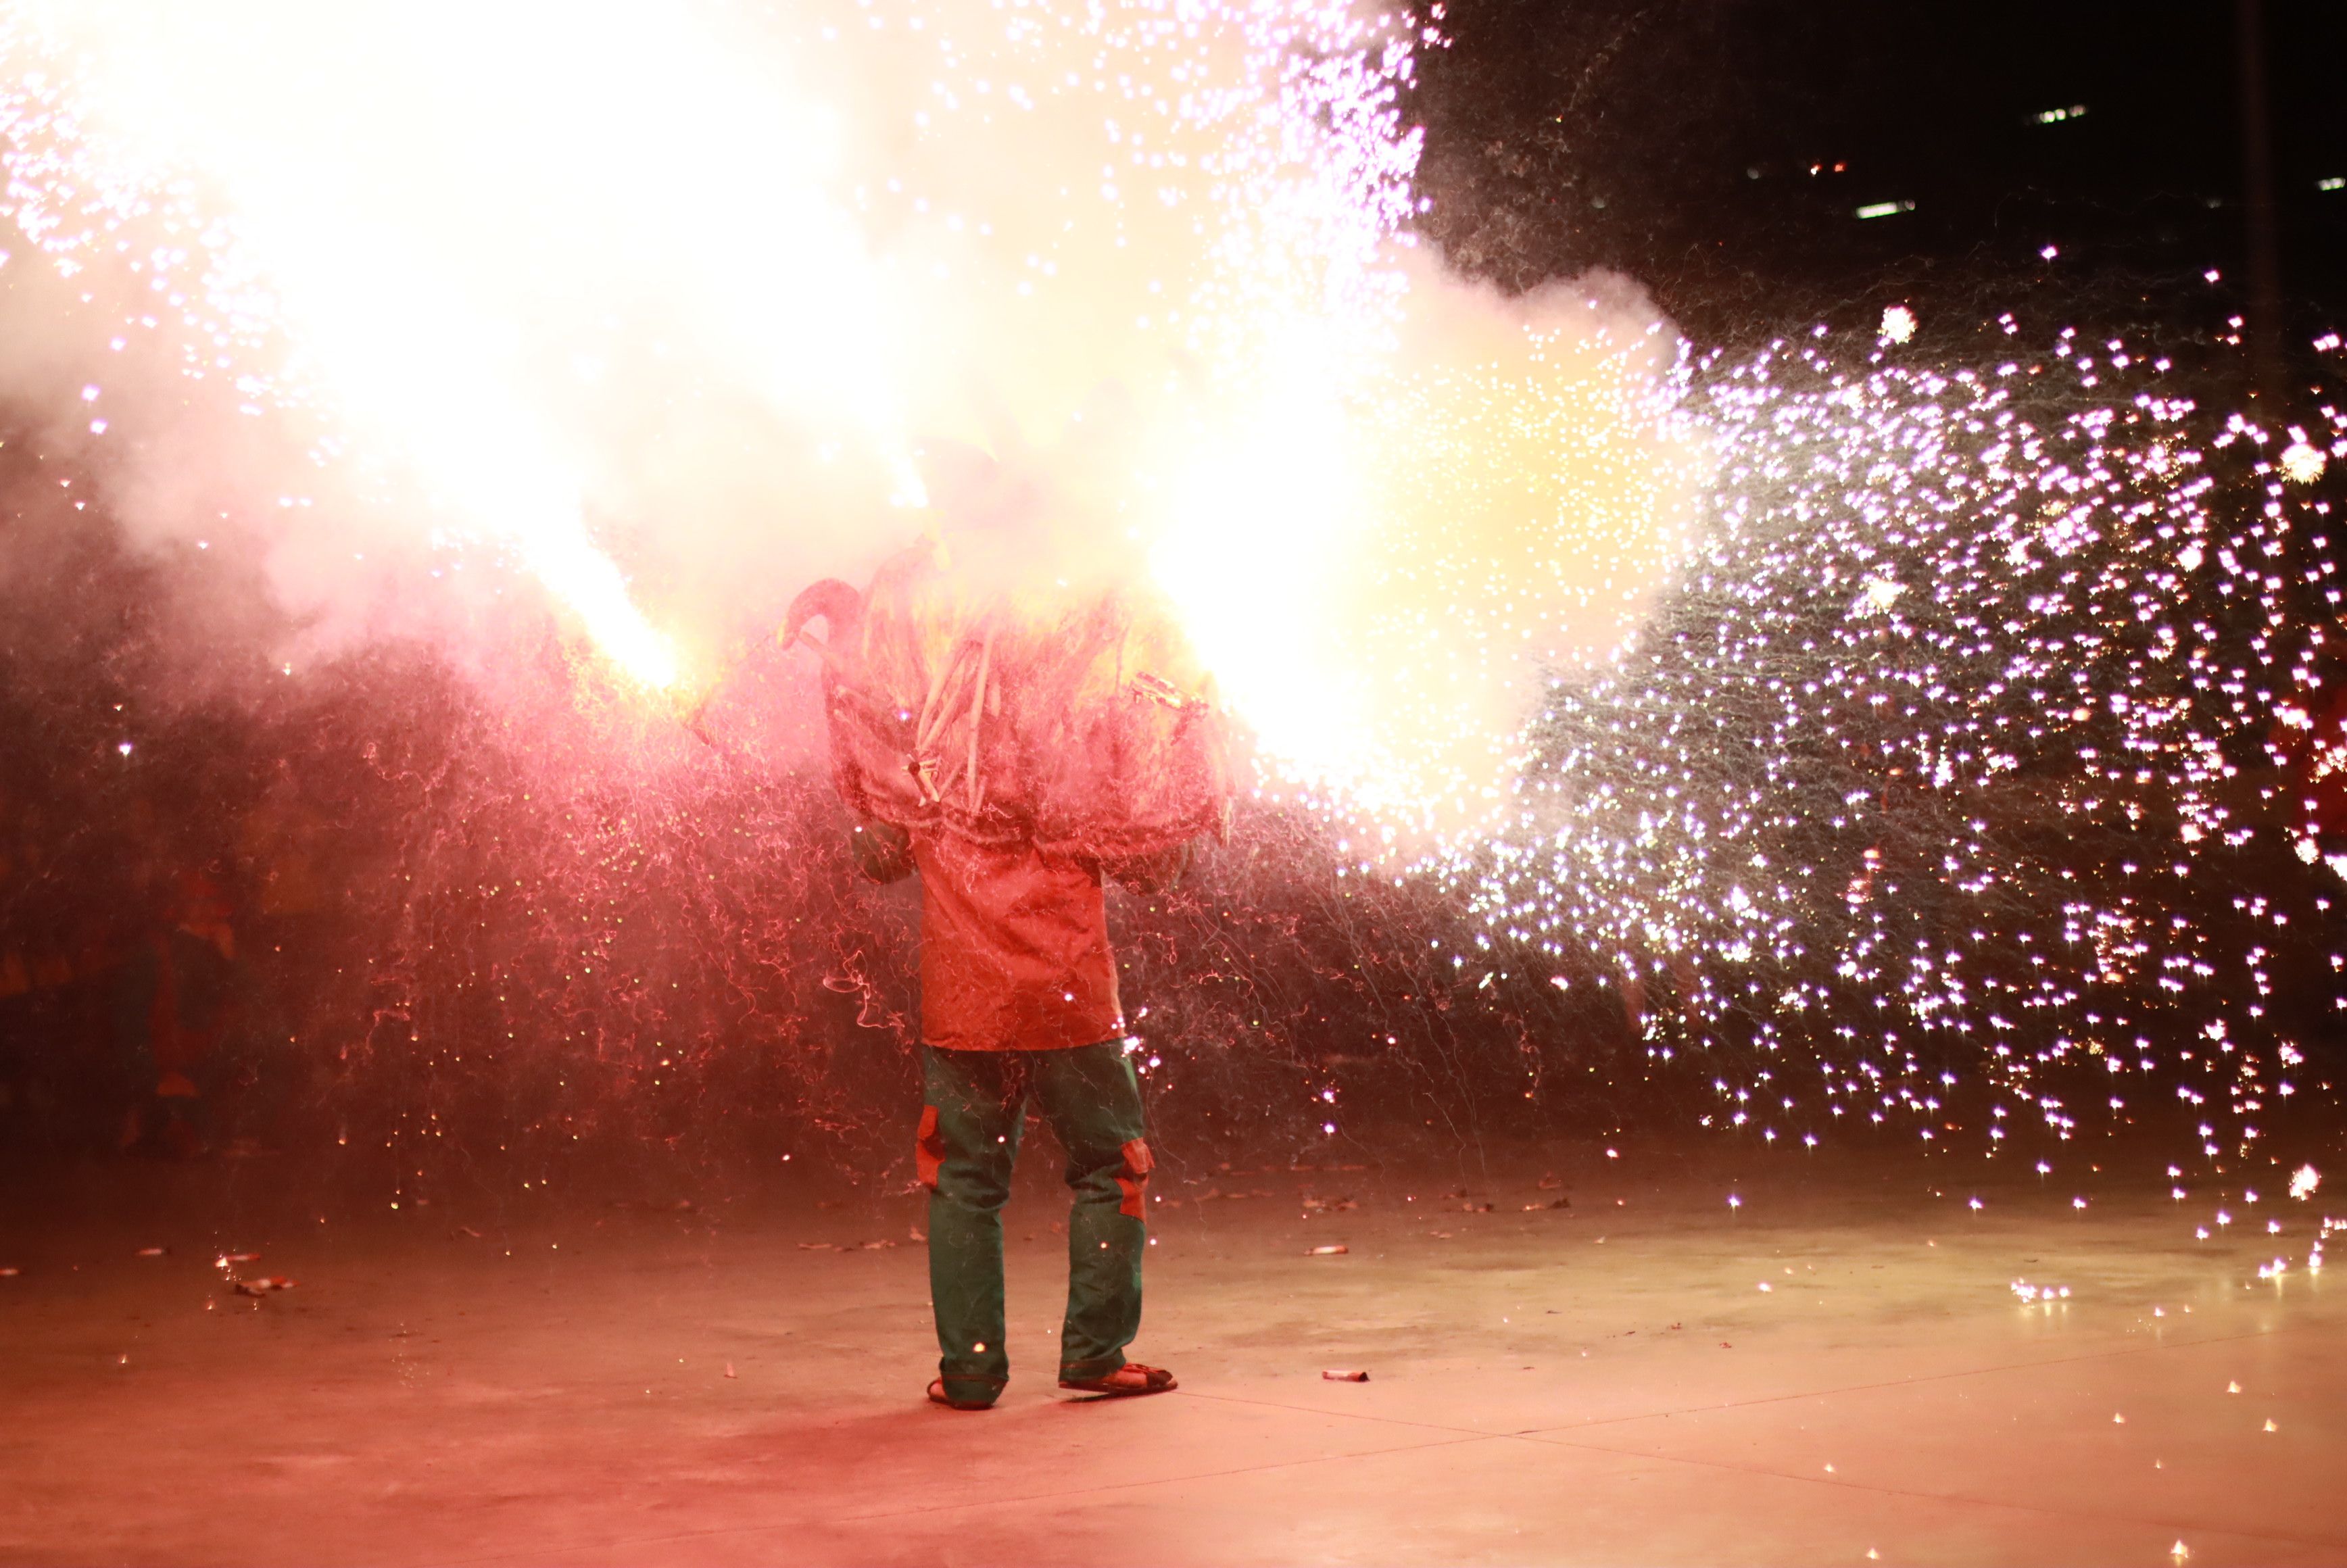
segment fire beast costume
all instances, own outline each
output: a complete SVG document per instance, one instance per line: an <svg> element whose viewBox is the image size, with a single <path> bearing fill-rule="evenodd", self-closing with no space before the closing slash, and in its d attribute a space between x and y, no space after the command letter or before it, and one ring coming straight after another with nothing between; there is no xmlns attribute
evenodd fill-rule
<svg viewBox="0 0 2347 1568"><path fill-rule="evenodd" d="M827 581L800 595L783 636L822 651L835 786L859 819L856 850L865 873L884 882L917 872L922 884L922 1059L925 1102L916 1136L917 1172L928 1191L930 1284L941 1356L931 1399L964 1409L990 1407L1007 1383L1001 1220L1028 1103L1038 1105L1068 1153L1070 1288L1059 1353L1061 1386L1107 1394L1153 1394L1174 1387L1170 1373L1125 1361L1139 1324L1150 1151L1106 926L1102 877L1154 881L1176 872L1199 833L1222 831L1229 796L1223 730L1206 682L1163 610L1125 589L1070 589L1055 574L976 569L928 539L883 568L866 594ZM815 644L804 629L818 616L829 623L828 641Z"/></svg>

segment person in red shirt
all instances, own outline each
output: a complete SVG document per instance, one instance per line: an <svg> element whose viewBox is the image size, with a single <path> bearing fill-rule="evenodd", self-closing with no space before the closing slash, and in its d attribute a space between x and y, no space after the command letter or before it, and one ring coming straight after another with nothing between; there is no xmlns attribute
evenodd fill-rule
<svg viewBox="0 0 2347 1568"><path fill-rule="evenodd" d="M979 845L950 833L911 832L871 821L856 830L858 864L876 881L918 873L924 889L921 960L924 1105L917 1135L917 1169L929 1193L928 1237L931 1290L941 1358L928 1399L961 1410L990 1408L1008 1382L1000 1210L1007 1198L1028 1102L1035 1102L1068 1154L1070 1286L1060 1352L1060 1387L1109 1396L1156 1394L1177 1387L1171 1372L1124 1358L1140 1325L1147 1182L1153 1165L1106 929L1102 866L1077 857L1051 856L1029 844ZM1184 851L1152 862L1118 866L1119 879L1148 885L1177 876Z"/></svg>
<svg viewBox="0 0 2347 1568"><path fill-rule="evenodd" d="M929 1276L941 1357L930 1399L963 1410L991 1407L1006 1386L1001 1218L1028 1105L1037 1105L1068 1154L1070 1282L1058 1366L1060 1387L1109 1396L1152 1395L1175 1387L1172 1373L1125 1358L1141 1320L1147 1185L1153 1163L1106 923L1104 878L1147 886L1178 876L1197 836L1226 830L1231 793L1225 724L1207 674L1138 561L1117 555L1112 515L989 459L932 455L941 500L923 538L883 565L864 593L834 579L812 585L794 601L781 641L822 655L835 785L856 818L857 857L866 874L885 882L917 873L923 891L920 966L923 1107L916 1140L917 1173L929 1191ZM831 629L820 643L805 629L816 618Z"/></svg>

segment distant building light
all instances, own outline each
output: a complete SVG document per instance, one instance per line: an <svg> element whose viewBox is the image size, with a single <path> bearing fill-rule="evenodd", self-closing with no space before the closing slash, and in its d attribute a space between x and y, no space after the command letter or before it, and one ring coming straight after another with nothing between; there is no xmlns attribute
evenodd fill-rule
<svg viewBox="0 0 2347 1568"><path fill-rule="evenodd" d="M2323 191L2332 191L2347 188L2347 177L2332 177L2322 179L2317 181L2317 190Z"/></svg>
<svg viewBox="0 0 2347 1568"><path fill-rule="evenodd" d="M1890 216L1914 210L1915 202L1911 200L1896 200L1868 204L1856 209L1856 218L1862 220L1870 220Z"/></svg>
<svg viewBox="0 0 2347 1568"><path fill-rule="evenodd" d="M2045 125L2057 124L2069 120L2084 118L2088 112L2087 107L2083 105L2074 105L2052 108L2039 112L2033 117L2034 123Z"/></svg>

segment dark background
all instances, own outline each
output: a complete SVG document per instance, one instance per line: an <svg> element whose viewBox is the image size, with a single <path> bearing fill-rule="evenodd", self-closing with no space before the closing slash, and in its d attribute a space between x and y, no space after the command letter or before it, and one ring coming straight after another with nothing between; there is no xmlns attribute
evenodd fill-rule
<svg viewBox="0 0 2347 1568"><path fill-rule="evenodd" d="M1453 46L1427 53L1413 109L1428 130L1422 183L1437 203L1427 226L1456 264L1516 289L1596 266L1629 273L1699 343L1734 343L1893 301L1990 316L2023 302L2099 318L2218 321L2244 307L2244 184L2235 5L1739 0L1640 5L1625 0L1463 0L1443 17ZM2286 343L2296 349L2338 319L2347 287L2347 191L2317 187L2347 172L2347 100L2337 74L2347 51L2347 8L2316 0L2270 0L2262 6ZM1853 216L1860 205L1905 200L1914 210L1868 221ZM2075 105L2086 115L2048 125L2034 117Z"/></svg>

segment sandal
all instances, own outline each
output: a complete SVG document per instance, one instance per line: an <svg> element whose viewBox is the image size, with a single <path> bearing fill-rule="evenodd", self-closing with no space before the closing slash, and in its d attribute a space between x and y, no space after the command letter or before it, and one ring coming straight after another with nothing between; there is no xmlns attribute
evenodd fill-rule
<svg viewBox="0 0 2347 1568"><path fill-rule="evenodd" d="M969 1400L957 1399L948 1395L943 1378L937 1378L928 1385L927 1396L930 1402L958 1410L985 1410L992 1408L995 1399L991 1398L981 1400Z"/></svg>
<svg viewBox="0 0 2347 1568"><path fill-rule="evenodd" d="M1111 1372L1096 1378L1071 1378L1064 1376L1059 1381L1060 1388L1111 1397L1127 1397L1155 1394L1172 1390L1179 1386L1170 1370L1128 1362Z"/></svg>

